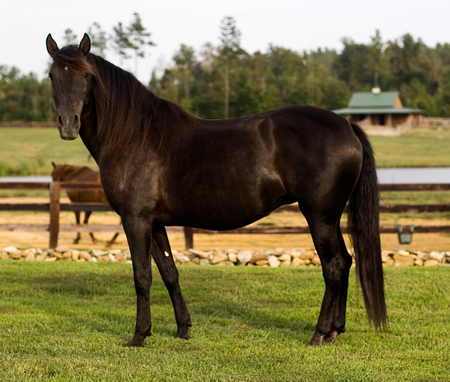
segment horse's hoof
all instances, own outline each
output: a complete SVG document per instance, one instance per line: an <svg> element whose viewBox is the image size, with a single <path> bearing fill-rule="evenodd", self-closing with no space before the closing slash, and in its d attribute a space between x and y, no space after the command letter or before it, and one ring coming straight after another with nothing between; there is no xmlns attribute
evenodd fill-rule
<svg viewBox="0 0 450 382"><path fill-rule="evenodd" d="M320 335L322 336L316 335L315 334L308 344L308 346L320 346L324 345L324 337L326 336Z"/></svg>
<svg viewBox="0 0 450 382"><path fill-rule="evenodd" d="M174 337L183 339L188 340L190 339L190 337L188 333L187 329L178 329L177 332Z"/></svg>

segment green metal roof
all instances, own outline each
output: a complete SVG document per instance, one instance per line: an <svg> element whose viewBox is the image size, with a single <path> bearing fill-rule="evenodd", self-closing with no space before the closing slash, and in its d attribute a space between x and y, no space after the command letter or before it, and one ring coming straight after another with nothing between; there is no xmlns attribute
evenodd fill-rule
<svg viewBox="0 0 450 382"><path fill-rule="evenodd" d="M357 108L394 108L396 101L399 96L399 92L382 92L378 93L366 92L357 92L353 93L352 97L349 103L348 107L352 109Z"/></svg>
<svg viewBox="0 0 450 382"><path fill-rule="evenodd" d="M347 108L333 110L336 114L343 115L352 115L375 114L426 114L426 110L395 106L399 97L399 92L394 91L392 92L381 92L377 93L371 92L354 92ZM397 105L401 105L400 101Z"/></svg>
<svg viewBox="0 0 450 382"><path fill-rule="evenodd" d="M339 115L346 115L353 114L351 115L376 114L426 114L426 111L421 109L407 108L402 108L404 107L398 108L352 108L348 107L348 108L333 110L333 112Z"/></svg>

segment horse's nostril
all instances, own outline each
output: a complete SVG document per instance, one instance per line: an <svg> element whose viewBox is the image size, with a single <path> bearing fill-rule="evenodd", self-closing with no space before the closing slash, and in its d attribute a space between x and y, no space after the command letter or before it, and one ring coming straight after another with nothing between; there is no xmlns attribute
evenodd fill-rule
<svg viewBox="0 0 450 382"><path fill-rule="evenodd" d="M61 126L63 124L62 119L60 115L58 115L58 122L57 120L58 124L59 125Z"/></svg>

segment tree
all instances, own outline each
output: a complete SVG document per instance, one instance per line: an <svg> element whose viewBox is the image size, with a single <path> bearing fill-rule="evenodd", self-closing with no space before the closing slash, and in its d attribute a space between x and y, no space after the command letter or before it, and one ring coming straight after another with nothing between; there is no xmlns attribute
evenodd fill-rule
<svg viewBox="0 0 450 382"><path fill-rule="evenodd" d="M112 37L113 44L113 48L120 55L121 59L128 59L132 57L127 53L129 49L134 52L135 58L135 74L137 74L138 62L138 57L145 58L145 50L146 46L154 46L155 44L150 39L151 33L146 32L146 28L143 27L141 19L138 13L133 13L134 20L126 29L120 21L113 29L114 33Z"/></svg>
<svg viewBox="0 0 450 382"><path fill-rule="evenodd" d="M220 38L221 44L219 48L219 54L224 64L224 78L225 90L224 88L225 96L225 118L229 118L229 69L231 60L244 51L240 47L240 38L241 34L236 25L236 22L233 17L227 16L222 19L220 28L221 34Z"/></svg>
<svg viewBox="0 0 450 382"><path fill-rule="evenodd" d="M64 41L64 45L70 45L78 43L77 36L73 31L73 30L69 28L65 30L63 39Z"/></svg>
<svg viewBox="0 0 450 382"><path fill-rule="evenodd" d="M126 30L125 31L121 22L120 21L117 25L112 28L114 33L111 37L114 50L120 55L121 61L124 59L128 59L131 57L126 53L130 46L129 38L128 34Z"/></svg>
<svg viewBox="0 0 450 382"><path fill-rule="evenodd" d="M133 14L134 20L128 28L128 37L129 47L134 50L135 56L135 73L137 73L138 57L145 58L145 50L146 46L155 46L154 42L150 39L151 33L146 32L146 28L143 27L141 19L137 12Z"/></svg>
<svg viewBox="0 0 450 382"><path fill-rule="evenodd" d="M179 91L180 103L182 107L189 111L192 111L192 104L190 90L190 84L192 77L192 72L197 61L196 60L195 53L194 49L181 43L180 50L176 52L172 58L176 65L178 75L180 79L181 85L181 91Z"/></svg>
<svg viewBox="0 0 450 382"><path fill-rule="evenodd" d="M385 64L384 55L384 44L381 38L380 32L377 28L375 36L371 37L371 42L369 45L369 61L368 66L369 70L373 70L374 74L374 88L379 86L378 80L380 71L384 68L384 62Z"/></svg>
<svg viewBox="0 0 450 382"><path fill-rule="evenodd" d="M94 22L93 25L88 28L88 34L91 39L91 52L99 56L105 57L105 53L104 53L107 49L107 45L109 38L106 32L102 30L100 25L96 22Z"/></svg>

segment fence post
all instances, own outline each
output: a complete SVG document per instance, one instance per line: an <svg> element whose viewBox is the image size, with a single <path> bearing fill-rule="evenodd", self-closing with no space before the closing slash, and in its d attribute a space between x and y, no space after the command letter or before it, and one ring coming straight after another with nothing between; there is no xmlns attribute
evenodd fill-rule
<svg viewBox="0 0 450 382"><path fill-rule="evenodd" d="M193 228L191 227L184 227L185 243L185 245L186 249L190 249L194 248L193 237Z"/></svg>
<svg viewBox="0 0 450 382"><path fill-rule="evenodd" d="M56 248L58 243L59 225L60 200L60 181L51 181L49 190L50 196L50 239L49 248Z"/></svg>

